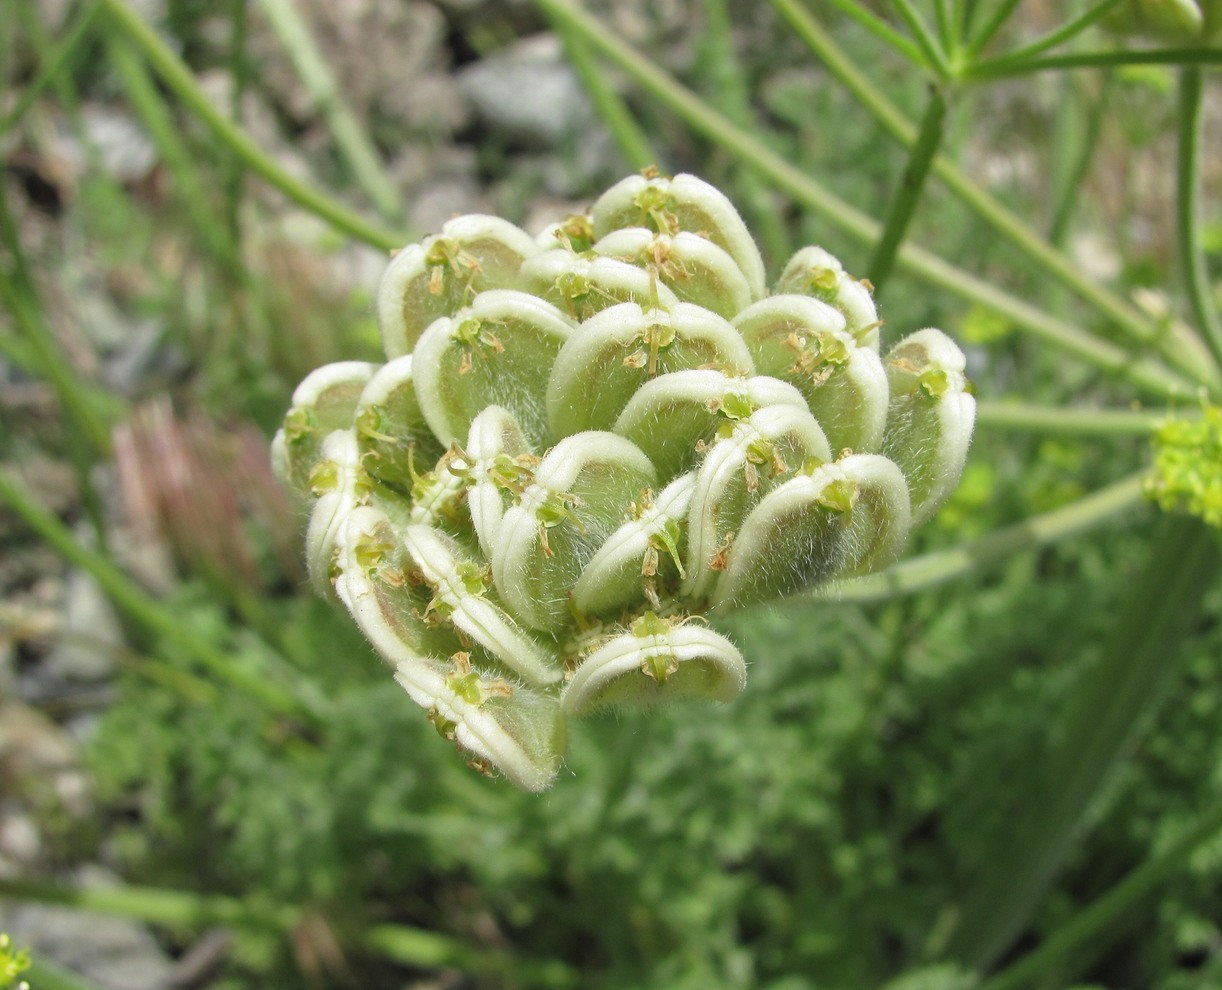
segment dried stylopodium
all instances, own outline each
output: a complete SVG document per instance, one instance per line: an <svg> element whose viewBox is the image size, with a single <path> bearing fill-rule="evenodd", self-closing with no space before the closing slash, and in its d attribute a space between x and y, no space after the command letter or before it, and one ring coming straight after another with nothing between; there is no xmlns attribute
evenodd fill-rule
<svg viewBox="0 0 1222 990"><path fill-rule="evenodd" d="M628 177L600 196L589 215L569 217L535 239L498 217L466 216L394 256L377 297L387 364L341 363L320 368L300 384L273 453L280 475L311 504L307 561L317 588L343 602L412 698L475 765L535 792L547 787L562 764L566 721L608 706L647 705L680 697L731 700L746 682L742 655L705 618L885 567L958 484L975 412L960 351L940 330L922 329L879 357L879 322L868 285L847 275L833 256L814 246L797 252L769 295L759 250L727 197L697 177Z"/></svg>

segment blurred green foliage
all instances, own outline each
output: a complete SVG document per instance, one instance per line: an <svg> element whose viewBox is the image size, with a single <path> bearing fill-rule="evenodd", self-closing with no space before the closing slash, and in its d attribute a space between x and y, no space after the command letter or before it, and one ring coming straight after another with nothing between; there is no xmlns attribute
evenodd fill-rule
<svg viewBox="0 0 1222 990"><path fill-rule="evenodd" d="M562 961L580 987L961 990L980 984L970 965L946 957L965 892L1025 840L1012 831L1054 759L1063 716L1117 624L1152 545L1150 508L1133 508L1119 528L1013 556L998 568L914 596L867 605L794 603L725 625L752 664L747 692L727 708L610 715L573 729L571 771L541 798L479 779L460 766L347 621L274 560L267 528L253 530L267 584L257 604L183 573L166 609L240 666L301 687L325 715L304 727L205 677L180 643L132 634L147 663L127 665L87 752L100 809L88 837L130 882L302 907L311 920L291 934L242 929L214 987L401 986L430 977L361 948L368 927L390 921L448 934L523 962ZM319 286L306 250L260 231L252 178L185 107L165 98L223 236L206 241L175 180L154 214L143 195L89 169L61 216L67 239L33 238L24 248L43 288L81 243L100 256L122 318L154 320L177 364L143 380L125 404L162 392L222 423L275 424L303 373L328 361L377 354L370 299ZM990 180L991 193L1105 272L1114 290L1154 287L1172 317L1179 309L1166 187L1151 191L1145 178L1163 174L1176 119L1174 69L1164 65L1119 65L1097 75L1045 74L955 90L942 151ZM1119 766L1092 798L1050 891L995 969L1046 943L1116 883L1169 846L1222 795L1222 590L1211 586L1185 635L1165 645L1170 671ZM731 116L773 150L870 215L884 217L906 153L812 56L769 6L729 3L731 48L697 3L692 27L705 58L678 60L661 29L644 53L715 105L737 91ZM1002 432L982 427L960 491L922 534L913 553L953 547L1073 500L1151 461L1142 436ZM1222 985L1222 837L1213 837L1161 886L1037 985L1174 990ZM999 314L899 271L885 288L886 333L937 323L968 345L978 395L1062 407L1130 407L1134 386L1042 345ZM725 148L688 131L669 108L628 88L625 102L668 170L692 169L728 192L771 250L770 272L797 243L822 242L862 272L869 249L842 239L825 217L789 205ZM1114 342L1119 332L932 180L906 236L1041 308ZM1155 447L1160 506L1216 513L1217 408L1198 419L1171 419ZM816 4L842 52L916 119L931 80L845 10L890 5ZM166 28L194 71L231 67L243 3L205 17L198 5L174 2ZM67 62L46 99L72 124L83 93L124 100L116 74L94 45ZM520 219L538 176L511 146L479 149L493 207ZM75 424L18 415L0 426L0 457L17 462L36 450L72 460ZM481 51L546 25L539 16L510 5L481 24L447 21L455 47ZM40 378L36 347L12 321L0 325L0 356ZM497 975L435 978L447 986L533 986L512 967ZM1097 108L1102 114L1098 143L1058 142ZM920 11L976 11L976 25L1007 4L929 2ZM1216 281L1220 224L1213 203L1203 230ZM1008 27L1007 44L1049 27L1035 12ZM589 180L594 191L625 171L612 154ZM161 929L167 947L185 950L195 931ZM6 521L0 535L5 551L29 544ZM4 51L11 55L28 27L4 26ZM317 233L311 251L339 251L335 235Z"/></svg>

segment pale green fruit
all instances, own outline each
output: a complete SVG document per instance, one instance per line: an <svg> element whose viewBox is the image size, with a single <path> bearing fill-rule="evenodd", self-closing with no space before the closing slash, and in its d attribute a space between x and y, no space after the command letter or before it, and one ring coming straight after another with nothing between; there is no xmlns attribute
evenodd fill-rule
<svg viewBox="0 0 1222 990"><path fill-rule="evenodd" d="M562 766L568 721L599 710L691 699L728 701L744 688L747 668L740 653L706 618L887 567L900 554L910 531L950 495L963 468L975 412L960 350L938 330L920 330L879 358L879 319L868 285L853 278L821 247L797 252L768 296L759 251L727 197L700 179L651 175L629 177L598 198L589 215L568 217L535 238L494 217L462 217L393 258L378 292L386 365L346 362L321 368L301 383L272 451L277 471L311 513L306 539L310 577L320 592L342 602L409 695L473 766L533 792L548 787Z"/></svg>

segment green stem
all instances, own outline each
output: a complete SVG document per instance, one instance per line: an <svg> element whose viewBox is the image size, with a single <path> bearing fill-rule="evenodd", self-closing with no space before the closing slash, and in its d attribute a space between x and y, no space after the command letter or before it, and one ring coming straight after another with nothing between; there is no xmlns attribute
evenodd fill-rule
<svg viewBox="0 0 1222 990"><path fill-rule="evenodd" d="M1017 65L1031 60L1046 51L1064 43L1106 15L1110 10L1126 0L1102 0L1079 16L1069 21L1030 44L978 65L1000 65L1008 62Z"/></svg>
<svg viewBox="0 0 1222 990"><path fill-rule="evenodd" d="M1161 885L1179 873L1192 853L1222 830L1222 803L1213 807L1161 854L1150 859L1134 870L1085 909L1077 913L1060 927L1047 941L983 984L979 990L1018 990L1059 965L1057 979L1068 982L1081 972L1093 957L1123 936L1125 930L1118 923L1136 906L1148 898Z"/></svg>
<svg viewBox="0 0 1222 990"><path fill-rule="evenodd" d="M1077 146L1068 167L1060 170L1061 174L1048 234L1048 242L1059 250L1063 247L1073 214L1081 199L1081 192L1099 144L1112 78L1110 73L1104 76L1100 92L1090 105L1084 127L1075 113L1072 124L1063 128L1063 139L1057 142L1059 152ZM1060 120L1064 122L1066 113L1071 113L1077 101L1066 99Z"/></svg>
<svg viewBox="0 0 1222 990"><path fill-rule="evenodd" d="M955 0L955 18L959 41L959 50L961 53L972 34L973 23L976 7L976 0Z"/></svg>
<svg viewBox="0 0 1222 990"><path fill-rule="evenodd" d="M221 896L134 886L100 886L76 887L31 880L0 879L0 897L68 906L78 909L176 927L190 928L221 925L288 931L300 921L303 912L298 909L245 901Z"/></svg>
<svg viewBox="0 0 1222 990"><path fill-rule="evenodd" d="M993 14L971 38L966 53L969 62L974 61L979 54L989 43L1018 7L1022 0L1003 0Z"/></svg>
<svg viewBox="0 0 1222 990"><path fill-rule="evenodd" d="M200 89L191 72L178 56L169 49L143 19L123 0L101 0L114 22L144 55L169 88L211 129L215 136L250 168L294 202L340 231L374 247L389 251L400 247L410 239L409 235L388 230L369 222L340 203L286 172L243 131L219 111Z"/></svg>
<svg viewBox="0 0 1222 990"><path fill-rule="evenodd" d="M1178 130L1177 207L1177 231L1180 257L1190 303L1199 328L1218 366L1222 369L1222 321L1213 297L1213 291L1199 234L1199 204L1201 184L1201 151L1203 76L1200 66L1186 66L1181 70Z"/></svg>
<svg viewBox="0 0 1222 990"><path fill-rule="evenodd" d="M1209 386L1217 395L1222 382L1197 361L1194 353L1176 347L1174 340L1164 339L1161 328L1112 292L1085 276L1078 266L971 180L956 164L942 154L934 159L933 171L970 210L1048 273L1111 320L1136 343L1156 347L1195 382ZM918 130L876 85L846 56L816 18L794 0L770 0L799 37L836 77L899 143L909 148L917 142Z"/></svg>
<svg viewBox="0 0 1222 990"><path fill-rule="evenodd" d="M1039 406L1015 402L978 402L976 422L979 429L1030 431L1056 435L1079 436L1148 436L1167 420L1167 411L1149 411L1082 409L1053 406Z"/></svg>
<svg viewBox="0 0 1222 990"><path fill-rule="evenodd" d="M976 572L999 563L1016 553L1056 543L1102 524L1115 516L1140 504L1144 474L1132 476L1068 505L1003 528L971 542L932 552L901 562L882 572L813 591L811 598L832 601L868 601L886 599L918 592Z"/></svg>
<svg viewBox="0 0 1222 990"><path fill-rule="evenodd" d="M891 0L901 17L907 24L923 54L926 62L944 82L952 77L952 71L945 53L924 20L913 6L910 0Z"/></svg>
<svg viewBox="0 0 1222 990"><path fill-rule="evenodd" d="M569 0L536 0L536 4L550 16L564 20L594 47L634 78L642 87L685 119L693 128L770 178L773 183L800 203L824 215L848 235L867 244L875 244L881 236L880 224L838 198L794 165L762 144L753 134L737 126L609 32ZM1012 324L1108 372L1126 378L1153 393L1166 396L1194 394L1195 386L1172 372L1146 361L1133 359L1127 351L1089 336L1067 321L1059 320L924 250L908 243L898 252L898 264L924 280L1007 318Z"/></svg>
<svg viewBox="0 0 1222 990"><path fill-rule="evenodd" d="M939 45L942 51L946 52L950 59L954 58L958 43L954 29L954 19L948 4L950 0L934 0L934 6Z"/></svg>
<svg viewBox="0 0 1222 990"><path fill-rule="evenodd" d="M972 66L961 75L962 80L975 83L1051 70L1112 67L1159 64L1178 65L1222 65L1222 49L1203 47L1142 50L1122 49L1104 51L1069 53L1033 59L1020 63L1012 63L1005 57L978 63Z"/></svg>
<svg viewBox="0 0 1222 990"><path fill-rule="evenodd" d="M141 60L124 37L114 30L107 32L109 58L118 71L132 105L151 137L172 178L179 201L190 217L193 229L231 277L240 277L241 267L237 247L215 207L214 195L207 187L195 166L196 157L184 146L179 128Z"/></svg>
<svg viewBox="0 0 1222 990"><path fill-rule="evenodd" d="M881 41L896 50L911 62L917 65L924 65L925 61L919 48L907 37L894 29L882 19L875 16L857 0L828 0L829 4L835 7L848 17L856 21Z"/></svg>
<svg viewBox="0 0 1222 990"><path fill-rule="evenodd" d="M887 216L882 234L867 270L868 276L874 287L876 297L881 295L917 206L921 200L931 165L941 143L946 112L946 99L940 87L931 86L929 98L917 139L911 150L900 184Z"/></svg>
<svg viewBox="0 0 1222 990"><path fill-rule="evenodd" d="M648 137L612 85L607 74L595 61L588 46L564 24L559 23L554 26L564 45L570 65L574 67L594 105L595 111L607 126L621 153L632 168L639 170L659 163L658 156Z"/></svg>
<svg viewBox="0 0 1222 990"><path fill-rule="evenodd" d="M100 0L93 0L80 9L59 42L47 53L40 71L34 80L24 88L20 97L0 123L0 136L7 134L20 120L47 86L72 59L81 43L88 35L94 20L101 7Z"/></svg>
<svg viewBox="0 0 1222 990"><path fill-rule="evenodd" d="M340 155L346 160L356 181L382 216L393 223L404 215L404 205L397 189L384 170L376 150L350 108L304 22L290 0L258 0L267 19L288 55L307 93L326 121Z"/></svg>
<svg viewBox="0 0 1222 990"><path fill-rule="evenodd" d="M241 665L183 621L183 617L150 597L104 556L81 545L69 529L35 500L24 487L0 471L0 501L8 504L38 536L71 563L88 572L112 601L133 621L147 633L164 639L222 680L232 685L273 713L293 718L313 727L322 723L322 714L312 705L307 704L255 672Z"/></svg>
<svg viewBox="0 0 1222 990"><path fill-rule="evenodd" d="M985 970L1014 942L1029 922L1086 825L1086 814L1138 735L1158 710L1165 685L1179 669L1174 660L1181 634L1200 613L1202 602L1220 568L1218 543L1200 521L1190 517L1164 516L1154 537L1145 571L1134 580L1131 593L1115 612L1113 630L1099 662L1087 671L1075 686L1047 752L1038 755L1043 772L1031 794L1019 795L1021 811L1008 832L1016 841L1003 851L961 902L960 925L951 938L948 954L974 969Z"/></svg>

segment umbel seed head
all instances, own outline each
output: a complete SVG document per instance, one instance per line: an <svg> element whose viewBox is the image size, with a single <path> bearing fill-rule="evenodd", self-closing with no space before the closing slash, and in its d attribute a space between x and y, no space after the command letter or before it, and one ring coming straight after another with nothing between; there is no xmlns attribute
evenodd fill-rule
<svg viewBox="0 0 1222 990"><path fill-rule="evenodd" d="M664 178L652 172L624 179L599 197L588 215L564 218L537 238L496 217L466 216L449 221L439 234L397 252L379 287L377 306L387 364L345 362L320 368L302 382L273 445L273 462L310 513L306 558L317 590L341 602L432 724L478 769L535 792L549 787L563 760L566 722L598 710L692 698L727 701L743 690L747 667L733 643L708 626L708 618L886 567L899 556L913 527L928 519L959 483L976 409L958 347L938 329L920 329L880 355L880 322L868 283L854 279L821 247L799 250L769 294L759 251L732 203L714 187L690 174Z"/></svg>

